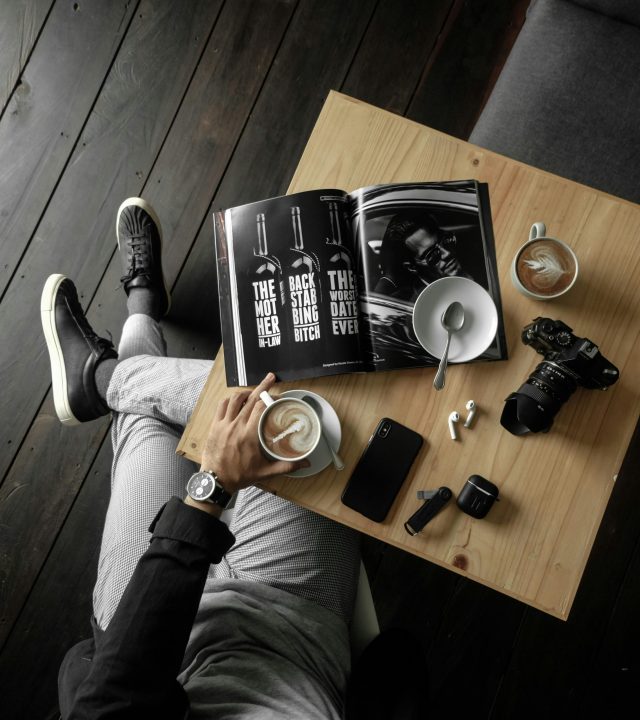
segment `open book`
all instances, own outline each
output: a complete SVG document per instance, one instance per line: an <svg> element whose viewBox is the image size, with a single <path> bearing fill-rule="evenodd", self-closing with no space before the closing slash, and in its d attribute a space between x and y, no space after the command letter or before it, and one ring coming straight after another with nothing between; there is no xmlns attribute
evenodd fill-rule
<svg viewBox="0 0 640 720"><path fill-rule="evenodd" d="M348 193L334 189L313 190L236 207L214 215L222 336L228 386L255 385L271 370L283 381L334 374L438 365L439 360L425 351L416 339L412 325L412 311L417 297L430 283L442 277L458 275L471 278L490 293L498 310L498 334L490 347L479 359L506 359L506 348L487 185L472 181L378 185Z"/></svg>

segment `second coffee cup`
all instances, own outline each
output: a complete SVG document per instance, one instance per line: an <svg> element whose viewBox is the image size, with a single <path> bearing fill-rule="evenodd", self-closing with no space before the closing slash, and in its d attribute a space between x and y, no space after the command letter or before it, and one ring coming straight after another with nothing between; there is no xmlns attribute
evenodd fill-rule
<svg viewBox="0 0 640 720"><path fill-rule="evenodd" d="M559 297L569 291L575 283L578 275L578 260L573 250L565 243L559 239L547 236L545 224L537 221L531 227L529 239L519 250L513 260L511 271L511 276L515 287L526 296L540 300L549 300Z"/></svg>
<svg viewBox="0 0 640 720"><path fill-rule="evenodd" d="M274 460L297 461L306 458L316 449L321 437L321 422L315 410L307 403L300 399L289 397L274 399L264 390L259 396L267 406L260 417L258 428L258 438L261 446L266 455Z"/></svg>

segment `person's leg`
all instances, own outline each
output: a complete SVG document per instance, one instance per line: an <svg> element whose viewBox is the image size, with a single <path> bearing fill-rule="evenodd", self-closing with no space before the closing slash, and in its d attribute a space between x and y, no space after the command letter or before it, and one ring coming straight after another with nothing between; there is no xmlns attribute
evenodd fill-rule
<svg viewBox="0 0 640 720"><path fill-rule="evenodd" d="M358 580L360 563L360 535L355 531L256 487L251 487L239 492L230 529L236 537L236 542L219 566L212 566L210 575L214 577L232 577L264 583L316 602L339 615L348 623L351 618Z"/></svg>
<svg viewBox="0 0 640 720"><path fill-rule="evenodd" d="M166 358L166 346L158 321L159 317L168 311L170 301L161 266L161 229L152 208L141 198L129 198L119 207L117 225L118 245L123 264L124 275L121 279L126 294L129 317L125 323L117 353L111 341L98 336L90 325L80 304L75 286L71 280L59 274L50 276L44 286L41 298L41 318L50 359L54 402L59 419L66 424L77 424L104 416L110 412L148 415L175 425L185 425L211 368L211 361Z"/></svg>
<svg viewBox="0 0 640 720"><path fill-rule="evenodd" d="M105 414L107 403L115 413L113 428L114 458L112 476L112 496L106 521L94 599L95 616L101 629L107 626L135 566L148 541L148 527L160 506L173 494L182 494L188 477L196 467L175 454L175 447L211 367L210 363L165 358L166 347L155 317L168 309L168 299L160 265L160 232L144 201L125 201L119 210L118 241L126 272L122 282L127 292L130 316L123 330L117 366L112 356L103 359L101 378L108 401L97 415ZM275 586L316 601L348 619L351 613L359 568L358 534L343 527L253 487L241 493L233 525L238 541L225 567L232 576L249 578ZM76 324L88 326L80 307Z"/></svg>
<svg viewBox="0 0 640 720"><path fill-rule="evenodd" d="M47 279L41 295L41 320L50 360L54 403L57 415L62 423L71 425L89 421L108 414L109 410L105 402L106 391L118 361L132 356L134 347L123 348L124 355L119 359L111 341L98 336L89 324L82 308L73 282L61 274L54 274ZM117 239L124 272L121 282L126 293L129 315L141 314L157 321L167 313L170 305L170 297L163 274L161 260L162 245L161 228L153 210L142 198L129 198L119 207L116 225Z"/></svg>
<svg viewBox="0 0 640 720"><path fill-rule="evenodd" d="M125 273L121 280L127 295L128 318L124 325L118 350L118 361L108 379L105 404L113 411L112 437L113 451L110 501L105 522L93 600L95 619L100 630L107 627L140 557L148 546L150 524L162 505L174 495L182 496L189 476L196 470L194 464L177 455L175 451L183 429L207 376L211 363L196 361L182 361L166 357L166 345L158 320L169 309L169 297L161 269L161 231L156 217L149 205L139 198L131 198L123 203L118 211L117 230L119 248Z"/></svg>
<svg viewBox="0 0 640 720"><path fill-rule="evenodd" d="M111 498L103 533L97 580L94 590L94 634L96 638L107 627L138 560L149 543L148 527L161 505L173 495L183 493L186 480L195 468L190 463L174 454L179 432L160 419L140 414L143 403L139 397L134 401L139 413L127 412L120 392L126 385L125 378L140 385L141 375L145 375L147 385L156 387L156 395L163 394L163 385L175 384L166 368L155 365L146 373L135 367L135 354L148 353L147 364L165 361L166 348L157 319L169 309L169 299L160 264L161 251L159 225L148 212L145 202L134 198L124 202L118 213L118 242L125 267L124 285L130 317L124 327L118 355L111 342L98 336L87 322L73 282L61 275L52 275L44 286L41 302L41 317L51 364L55 405L59 419L67 424L89 421L115 410L112 434L114 449ZM59 680L60 707L70 706L80 683L90 667L94 644L92 640L71 648L62 665ZM185 407L191 408L211 365L200 363L190 369L190 378L195 382L188 399L183 398L170 421L179 423L185 416ZM106 398L108 386L112 386L117 408L108 407ZM181 369L183 388L188 373ZM121 361L122 369L116 374L117 363Z"/></svg>
<svg viewBox="0 0 640 720"><path fill-rule="evenodd" d="M148 529L153 519L165 502L175 495L183 496L187 480L197 469L193 464L175 453L182 431L171 427L164 422L151 417L126 413L115 413L112 429L113 453L111 496L105 522L93 598L94 614L99 627L105 630L114 613L139 559L148 546L150 537Z"/></svg>
<svg viewBox="0 0 640 720"><path fill-rule="evenodd" d="M118 364L101 364L102 372L96 372L98 389L110 409L115 412L147 415L174 425L185 426L211 369L212 361L166 358L166 346L158 321L170 308L170 297L162 270L162 232L159 221L152 207L141 198L128 198L119 207L116 223L116 230L123 271L121 282L127 296L128 318L123 328L118 350Z"/></svg>
<svg viewBox="0 0 640 720"><path fill-rule="evenodd" d="M254 487L239 492L236 500L231 529L237 541L221 564L211 568L211 577L233 577L265 583L316 602L333 611L349 622L354 603L360 565L359 534L339 524ZM135 413L173 424L178 438L189 418L210 371L212 362L161 357L164 347L158 324L150 318L135 314L126 322L119 349L120 357L131 354L135 356L118 364L107 394L107 404L117 413ZM188 472L177 483L182 493L188 477ZM122 578L127 577L127 570L123 567Z"/></svg>
<svg viewBox="0 0 640 720"><path fill-rule="evenodd" d="M330 520L257 488L249 488L238 494L231 529L236 536L236 543L220 566L212 566L211 576L241 578L265 583L317 602L350 621L355 596L360 562L358 533ZM151 318L135 314L127 321L119 349L120 358L128 352L146 352L118 364L107 393L107 403L116 413L117 418L137 416L140 422L145 417L174 425L175 439L173 450L189 418L210 371L212 362L159 357L164 350L157 325ZM162 468L174 478L173 494L182 493L190 474L196 467L187 462L188 469L181 475L177 467ZM114 577L122 591L134 566L120 568ZM119 455L115 450L113 477L127 476L131 471L115 465ZM121 482L125 500L137 491L130 488L131 480ZM130 526L137 521L126 517L124 507L114 512ZM145 433L154 426L141 423ZM119 598L119 591L109 591L108 595ZM120 534L114 521L114 540ZM138 528L144 535L149 523ZM124 456L138 457L127 449ZM156 440L146 439L145 447ZM114 436L114 449L119 441ZM118 496L114 487L112 498Z"/></svg>
<svg viewBox="0 0 640 720"><path fill-rule="evenodd" d="M199 363L186 369L179 365L181 382L168 370L165 344L157 319L169 309L169 297L162 273L160 228L150 207L139 198L130 198L119 208L117 225L118 243L125 272L122 280L130 316L124 327L118 355L111 342L98 336L88 323L72 281L59 274L49 277L42 294L41 316L51 363L55 405L60 421L69 424L88 421L114 411L112 433L114 456L112 471L112 495L106 519L94 597L94 611L99 627L105 629L139 558L148 544L148 527L160 507L174 494L181 495L194 466L174 453L182 430L172 425L184 422L204 382L210 365ZM156 399L164 394L170 384L174 386L173 400L156 412ZM138 394L132 391L128 406L124 399L127 387L137 386ZM106 402L106 388L112 388L113 409ZM136 360L138 353L148 353L145 359Z"/></svg>
<svg viewBox="0 0 640 720"><path fill-rule="evenodd" d="M165 357L166 351L164 340L159 324L149 316L136 314L129 317L124 326L119 347L119 361L114 370L105 393L105 403L114 413L126 413L149 416L181 428L186 425L212 368L214 361Z"/></svg>

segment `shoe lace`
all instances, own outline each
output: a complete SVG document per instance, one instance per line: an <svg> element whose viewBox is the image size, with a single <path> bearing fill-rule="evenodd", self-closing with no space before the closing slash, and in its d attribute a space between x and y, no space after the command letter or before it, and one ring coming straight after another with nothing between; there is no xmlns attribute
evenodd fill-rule
<svg viewBox="0 0 640 720"><path fill-rule="evenodd" d="M69 295L68 302L72 305L71 309L74 317L84 335L93 343L102 350L110 349L114 347L112 340L112 336L110 332L109 333L111 340L100 337L95 331L89 323L83 310L77 294Z"/></svg>
<svg viewBox="0 0 640 720"><path fill-rule="evenodd" d="M128 262L129 266L127 274L121 277L121 282L126 282L141 275L149 277L150 273L149 242L145 232L140 234L133 234L128 237L127 242L129 250L128 255Z"/></svg>

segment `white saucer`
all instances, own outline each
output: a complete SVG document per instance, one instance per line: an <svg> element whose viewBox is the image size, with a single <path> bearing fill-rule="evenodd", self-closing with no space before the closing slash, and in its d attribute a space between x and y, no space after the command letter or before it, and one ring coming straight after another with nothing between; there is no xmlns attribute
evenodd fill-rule
<svg viewBox="0 0 640 720"><path fill-rule="evenodd" d="M459 277L447 277L438 280L427 286L417 298L413 312L413 329L420 344L431 354L437 358L441 357L446 344L447 333L441 325L441 316L450 303L457 301L461 302L464 308L465 317L462 329L452 335L449 353L449 362L466 362L481 355L490 346L496 335L498 324L498 313L492 298L486 290L471 279Z"/></svg>
<svg viewBox="0 0 640 720"><path fill-rule="evenodd" d="M337 414L328 401L316 393L302 389L281 392L281 397L292 397L300 399L306 395L310 395L318 401L322 408L322 422L324 434L334 451L338 451L341 441L341 425ZM321 440L312 454L307 458L311 464L310 466L286 475L290 477L306 477L316 474L326 468L333 460L324 442Z"/></svg>

